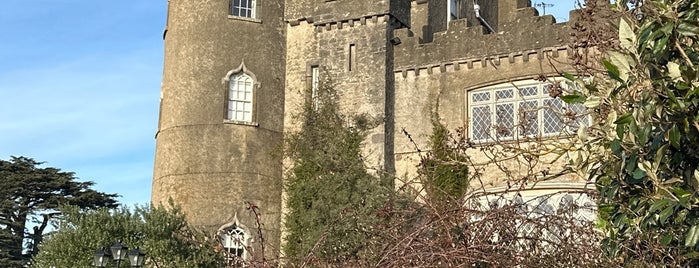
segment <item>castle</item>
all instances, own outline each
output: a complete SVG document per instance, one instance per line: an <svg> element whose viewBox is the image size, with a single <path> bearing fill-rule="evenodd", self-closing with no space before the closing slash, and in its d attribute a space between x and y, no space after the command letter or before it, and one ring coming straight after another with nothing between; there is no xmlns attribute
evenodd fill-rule
<svg viewBox="0 0 699 268"><path fill-rule="evenodd" d="M258 206L270 253L274 255L281 243L283 160L279 152L284 133L299 127L294 116L325 75L334 82L344 109L383 118L381 125L371 130L364 147L367 163L399 175L413 173L418 156L414 145L400 133L404 129L410 132L419 146L425 147L432 128L430 113L439 102L438 111L444 124L450 128L464 127L470 139L477 142L513 138L519 135L553 136L568 130L554 110L563 108L565 104L549 97L547 82L536 77L556 76L562 71L573 71L568 62L569 23L556 23L553 15L540 16L527 0L169 0L165 42L165 56L152 195L152 204L166 204L170 199L182 207L190 223L222 233L224 247L237 255L246 256L245 244L254 243L255 217L248 214L246 200ZM523 119L516 115L528 107L548 107L527 114L533 125L525 134L516 127ZM539 187L547 191L584 187L584 182L569 180ZM493 189L502 186L497 177L489 184ZM571 106L564 109L583 109Z"/></svg>

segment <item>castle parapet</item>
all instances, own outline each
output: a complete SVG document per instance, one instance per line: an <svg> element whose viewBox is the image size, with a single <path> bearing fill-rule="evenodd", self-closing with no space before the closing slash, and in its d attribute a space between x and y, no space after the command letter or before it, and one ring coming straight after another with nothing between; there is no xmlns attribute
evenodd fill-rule
<svg viewBox="0 0 699 268"><path fill-rule="evenodd" d="M395 32L395 36L401 40L401 44L396 47L395 56L395 62L396 70L414 69L415 67L433 65L438 66L442 64L462 60L486 57L490 55L507 55L515 53L526 54L525 51L535 51L561 47L566 45L569 39L569 23L556 23L554 17L550 15L538 16L536 9L530 7L517 9L516 14L513 19L500 24L498 32L484 35L483 26L467 26L471 23L465 19L451 20L446 31L435 33L433 41L424 43L408 29L400 29Z"/></svg>

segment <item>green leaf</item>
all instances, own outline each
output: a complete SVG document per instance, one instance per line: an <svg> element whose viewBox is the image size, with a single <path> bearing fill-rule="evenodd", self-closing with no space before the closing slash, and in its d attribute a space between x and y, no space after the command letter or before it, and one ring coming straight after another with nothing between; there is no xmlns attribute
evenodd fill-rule
<svg viewBox="0 0 699 268"><path fill-rule="evenodd" d="M633 178L637 180L640 179L644 178L646 176L646 172L640 169L641 168L636 168L632 174Z"/></svg>
<svg viewBox="0 0 699 268"><path fill-rule="evenodd" d="M610 144L610 148L614 154L619 155L621 152L622 148L621 143L619 139L614 139Z"/></svg>
<svg viewBox="0 0 699 268"><path fill-rule="evenodd" d="M654 202L653 203L649 209L649 212L653 213L661 209L664 209L669 204L669 200L665 199L661 199Z"/></svg>
<svg viewBox="0 0 699 268"><path fill-rule="evenodd" d="M679 140L680 138L680 133L678 128L677 125L673 125L669 132L669 136L670 144L674 147L678 149L680 148Z"/></svg>
<svg viewBox="0 0 699 268"><path fill-rule="evenodd" d="M659 219L662 224L664 224L667 220L673 213L674 212L674 208L673 206L669 206L660 212L660 217Z"/></svg>
<svg viewBox="0 0 699 268"><path fill-rule="evenodd" d="M566 103L571 104L579 103L583 103L586 101L587 97L583 95L574 93L574 94L567 95L563 96L560 96L561 100L562 100Z"/></svg>
<svg viewBox="0 0 699 268"><path fill-rule="evenodd" d="M634 120L631 113L627 113L619 117L618 118L614 123L615 124L619 125L628 124L632 122Z"/></svg>
<svg viewBox="0 0 699 268"><path fill-rule="evenodd" d="M699 229L698 225L695 225L691 226L687 233L685 237L685 247L694 247L697 243L699 240Z"/></svg>
<svg viewBox="0 0 699 268"><path fill-rule="evenodd" d="M672 240L673 236L668 234L666 234L662 236L661 240L661 244L666 247L669 245Z"/></svg>
<svg viewBox="0 0 699 268"><path fill-rule="evenodd" d="M658 54L663 50L665 50L669 37L667 36L664 37L657 41L656 42L653 48L653 54Z"/></svg>
<svg viewBox="0 0 699 268"><path fill-rule="evenodd" d="M687 22L683 22L678 25L677 30L678 33L685 36L694 36L699 35L699 28L697 25Z"/></svg>
<svg viewBox="0 0 699 268"><path fill-rule="evenodd" d="M624 82L620 79L620 76L619 69L613 64L609 61L605 59L602 62L607 71L607 72L610 77L611 78L620 82Z"/></svg>
<svg viewBox="0 0 699 268"><path fill-rule="evenodd" d="M571 81L575 81L575 77L571 74L566 72L566 73L563 74L564 78L565 78Z"/></svg>

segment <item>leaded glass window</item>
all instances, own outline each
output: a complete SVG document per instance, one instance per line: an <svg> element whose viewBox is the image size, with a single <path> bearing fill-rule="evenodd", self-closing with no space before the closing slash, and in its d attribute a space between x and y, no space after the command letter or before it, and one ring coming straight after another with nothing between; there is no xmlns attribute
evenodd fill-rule
<svg viewBox="0 0 699 268"><path fill-rule="evenodd" d="M550 88L562 88L568 90L579 90L579 88L563 85L559 87L553 87L551 82L544 82L529 80L495 86L471 91L467 93L469 129L469 136L473 141L484 142L519 138L548 137L576 131L581 124L590 125L590 118L583 104L566 104L559 98L552 98L549 93Z"/></svg>

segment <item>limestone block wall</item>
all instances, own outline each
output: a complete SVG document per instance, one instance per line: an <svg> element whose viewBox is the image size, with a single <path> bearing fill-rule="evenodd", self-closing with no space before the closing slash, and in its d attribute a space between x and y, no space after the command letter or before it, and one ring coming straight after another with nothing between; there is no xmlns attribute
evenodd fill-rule
<svg viewBox="0 0 699 268"><path fill-rule="evenodd" d="M286 98L285 127L288 131L297 129L299 123L297 119L302 103L310 93L311 66L317 66L320 70L320 79L322 83L331 83L336 90L342 110L349 114L366 114L380 121L379 125L372 129L364 145L364 153L367 165L373 168L385 168L392 169L393 157L383 157L387 155L392 156L392 136L384 133L393 133L392 123L393 101L393 47L390 42L394 27L401 27L402 23L389 14L378 14L370 16L333 22L312 22L305 20L292 22L288 25Z"/></svg>
<svg viewBox="0 0 699 268"><path fill-rule="evenodd" d="M467 95L469 91L493 85L537 78L541 76L557 77L559 72L575 72L568 62L568 23L555 23L552 16L537 16L534 8L521 8L510 14L513 19L509 21L501 21L499 33L484 35L481 26L469 27L466 20L451 21L448 30L435 34L433 42L424 44L410 29L399 29L395 35L403 41L401 45L396 46L395 73L396 92L395 117L395 153L397 174L404 178L413 178L419 158L418 149L428 149L428 138L432 131L430 116L432 111L438 112L442 121L449 129L468 128L469 121ZM488 176L484 182L486 188L498 187L504 185L505 174L493 166L481 171ZM542 158L537 168L552 173L559 171L567 160L564 156L552 165L553 159ZM473 159L483 162L487 161L487 156L477 148L471 151ZM525 167L514 161L504 165L517 172L523 172ZM566 181L579 181L578 176L569 176L559 179ZM500 1L500 5L520 5L515 1ZM409 133L415 143L411 142L402 133L403 128Z"/></svg>

